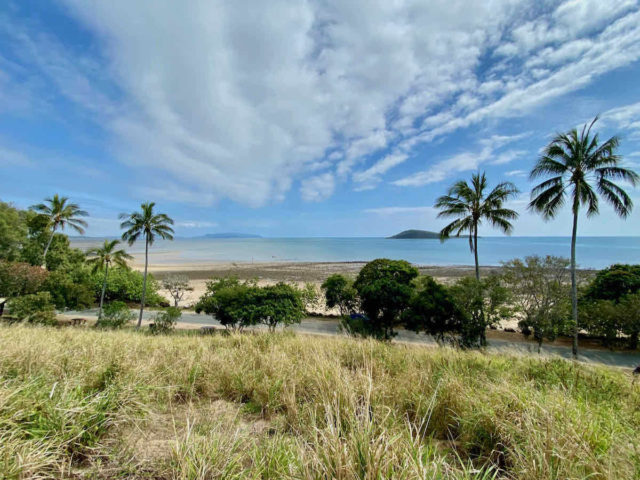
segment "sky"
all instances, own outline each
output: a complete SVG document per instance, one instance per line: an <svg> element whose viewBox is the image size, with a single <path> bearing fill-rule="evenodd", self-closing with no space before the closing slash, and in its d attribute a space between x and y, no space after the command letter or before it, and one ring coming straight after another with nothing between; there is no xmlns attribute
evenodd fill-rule
<svg viewBox="0 0 640 480"><path fill-rule="evenodd" d="M58 192L90 212L88 236L119 235L118 213L135 211L143 201L153 201L176 221L176 234L189 237L214 232L243 232L271 236L382 236L410 228L437 230L447 224L432 206L453 182L485 170L491 185L512 180L522 193L508 205L520 212L513 235L570 235L571 221L568 209L548 223L526 209L532 184L527 174L552 136L601 116L595 128L603 139L619 134L624 165L640 170L640 2L625 0L494 0L485 2L450 0L221 1L125 0L2 0L0 10L0 199L25 208ZM580 235L640 235L640 189L628 188L638 207L625 222L603 204L599 217L580 220ZM481 235L499 234L484 226Z"/></svg>

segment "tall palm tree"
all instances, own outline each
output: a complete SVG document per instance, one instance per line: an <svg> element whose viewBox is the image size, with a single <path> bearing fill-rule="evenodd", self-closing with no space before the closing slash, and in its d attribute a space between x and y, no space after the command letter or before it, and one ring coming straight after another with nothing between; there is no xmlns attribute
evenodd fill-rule
<svg viewBox="0 0 640 480"><path fill-rule="evenodd" d="M619 138L615 135L603 143L599 142L598 134L591 135L591 129L598 119L596 116L590 124L585 124L580 133L575 128L565 134L557 134L545 149L542 155L530 173L531 180L541 177L550 177L532 189L529 209L541 213L545 220L554 218L569 198L573 216L571 249L572 318L574 323L573 354L577 358L578 344L578 323L576 269L576 242L579 211L581 206L585 206L587 218L599 213L598 193L611 205L618 216L625 218L631 212L633 205L631 198L614 180L624 180L634 186L640 181L640 177L633 171L620 166L621 157L616 154L619 144Z"/></svg>
<svg viewBox="0 0 640 480"><path fill-rule="evenodd" d="M75 203L68 203L68 197L60 197L57 193L52 197L46 198L44 203L34 205L30 208L48 219L48 225L51 229L51 234L46 244L43 255L43 266L46 266L46 257L54 236L57 229L64 230L67 225L76 231L80 234L84 233L88 223L79 217L89 216L87 212L83 210Z"/></svg>
<svg viewBox="0 0 640 480"><path fill-rule="evenodd" d="M102 315L103 305L110 265L119 266L127 269L127 260L134 258L123 249L115 249L121 242L118 240L105 240L102 246L89 249L85 254L89 256L88 263L93 266L93 271L96 272L100 270L104 270L104 276L102 289L100 299L98 319L101 319Z"/></svg>
<svg viewBox="0 0 640 480"><path fill-rule="evenodd" d="M141 204L141 211L128 214L120 214L119 218L124 220L121 224L121 228L126 230L122 235L122 239L132 246L142 235L145 240L145 264L143 282L143 288L141 298L141 304L137 328L140 328L144 309L146 290L148 263L148 251L157 236L163 239L173 240L173 235L174 231L171 226L175 222L164 213L154 213L155 202L148 202Z"/></svg>
<svg viewBox="0 0 640 480"><path fill-rule="evenodd" d="M504 203L519 192L512 182L502 182L486 195L487 181L485 173L472 174L471 184L461 180L452 185L447 194L438 198L435 204L436 207L442 209L437 217L456 217L458 218L441 230L440 235L442 240L449 238L454 231L456 236L468 231L470 250L474 254L476 280L480 279L478 256L478 228L484 220L494 227L509 235L514 227L510 222L518 217L517 212L504 207Z"/></svg>

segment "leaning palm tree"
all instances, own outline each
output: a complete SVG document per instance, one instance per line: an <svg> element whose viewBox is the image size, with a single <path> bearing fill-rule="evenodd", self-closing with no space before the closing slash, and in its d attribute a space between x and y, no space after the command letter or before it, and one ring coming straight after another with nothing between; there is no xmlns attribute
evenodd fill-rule
<svg viewBox="0 0 640 480"><path fill-rule="evenodd" d="M634 186L640 181L640 177L633 171L620 166L621 157L616 154L619 144L619 138L615 135L603 143L599 143L598 134L591 136L591 130L598 117L589 124L585 124L580 133L575 128L565 134L557 134L545 149L529 175L532 180L541 177L550 177L532 189L529 208L542 214L545 220L554 218L569 198L573 216L571 253L572 318L574 323L572 356L577 357L579 328L578 324L576 266L576 242L579 211L581 206L585 206L587 217L595 216L599 211L598 193L612 206L617 215L623 218L628 216L633 206L631 198L614 180L624 180Z"/></svg>
<svg viewBox="0 0 640 480"><path fill-rule="evenodd" d="M43 255L43 266L46 266L46 257L54 236L57 229L64 230L67 225L76 231L80 234L83 234L88 223L80 218L88 215L88 213L80 208L77 204L68 203L68 197L59 197L58 193L52 197L46 198L44 203L33 205L30 209L47 218L48 222L47 226L51 229L51 234L46 244Z"/></svg>
<svg viewBox="0 0 640 480"><path fill-rule="evenodd" d="M471 185L462 180L451 186L447 194L438 198L435 205L440 211L437 217L458 217L454 221L442 229L440 233L441 240L448 239L454 231L456 236L460 236L464 232L468 232L470 249L474 255L476 280L480 279L478 255L478 228L485 219L492 226L501 230L506 234L510 234L513 228L510 222L518 217L517 212L504 207L504 203L519 192L512 182L504 182L499 184L486 195L487 181L485 173L472 174Z"/></svg>
<svg viewBox="0 0 640 480"><path fill-rule="evenodd" d="M145 240L145 264L143 282L143 287L141 297L141 304L137 328L140 328L144 309L145 299L148 264L148 251L157 236L163 239L173 240L173 220L165 214L161 213L154 213L155 202L141 203L141 211L128 214L120 214L119 218L124 220L119 227L126 230L122 235L122 239L128 242L129 245L133 245L141 235Z"/></svg>
<svg viewBox="0 0 640 480"><path fill-rule="evenodd" d="M123 249L115 249L121 242L118 240L105 240L102 246L89 249L85 254L89 256L88 263L93 266L94 273L100 270L104 270L104 275L102 289L100 298L98 320L102 318L103 303L106 289L110 264L124 268L127 268L127 260L134 258Z"/></svg>

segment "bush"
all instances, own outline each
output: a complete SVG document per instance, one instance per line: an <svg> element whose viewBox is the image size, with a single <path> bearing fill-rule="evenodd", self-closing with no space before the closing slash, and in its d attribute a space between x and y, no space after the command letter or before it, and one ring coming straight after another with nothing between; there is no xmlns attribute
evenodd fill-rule
<svg viewBox="0 0 640 480"><path fill-rule="evenodd" d="M337 307L341 316L343 317L355 312L357 304L357 292L353 286L353 282L341 274L333 274L326 279L321 286L325 296L326 307L332 309Z"/></svg>
<svg viewBox="0 0 640 480"><path fill-rule="evenodd" d="M407 262L402 260L377 259L368 263L363 267L354 283L354 287L358 294L361 310L369 320L368 324L371 329L371 335L377 338L390 339L395 335L394 328L400 323L402 312L406 309L413 292L412 282L418 275L418 270Z"/></svg>
<svg viewBox="0 0 640 480"><path fill-rule="evenodd" d="M49 325L56 325L56 319L55 311L51 296L48 292L38 292L40 293L21 296L10 300L8 307L12 317L19 321L26 321L27 323Z"/></svg>
<svg viewBox="0 0 640 480"><path fill-rule="evenodd" d="M91 276L89 270L83 265L71 265L51 272L43 286L43 289L51 293L54 304L59 309L78 309L89 308L95 303L96 299Z"/></svg>
<svg viewBox="0 0 640 480"><path fill-rule="evenodd" d="M135 315L124 302L118 301L114 301L104 306L102 316L96 324L96 328L109 329L119 329L126 325L134 319Z"/></svg>
<svg viewBox="0 0 640 480"><path fill-rule="evenodd" d="M137 271L118 267L110 269L105 292L105 301L140 302L141 298L143 281L143 274ZM166 300L158 294L159 286L152 274L148 274L147 279L145 303L149 306L154 306L166 304ZM94 294L95 298L99 298L102 289L104 278L104 273L99 271L92 274L92 281Z"/></svg>
<svg viewBox="0 0 640 480"><path fill-rule="evenodd" d="M446 342L456 343L456 338L462 333L465 320L465 316L455 303L447 288L428 276L418 278L417 287L409 302L408 309L404 312L403 317L407 329L417 332L423 332L434 337L439 344Z"/></svg>
<svg viewBox="0 0 640 480"><path fill-rule="evenodd" d="M640 265L619 264L615 264L598 272L586 289L584 297L587 300L609 300L618 301L626 295L636 293L640 290Z"/></svg>
<svg viewBox="0 0 640 480"><path fill-rule="evenodd" d="M150 326L151 334L167 334L173 331L177 322L180 318L182 314L178 308L174 307L169 307L165 310L157 313L154 317L153 322Z"/></svg>
<svg viewBox="0 0 640 480"><path fill-rule="evenodd" d="M26 263L16 262L0 261L0 297L12 297L33 294L40 290L48 276L48 272L40 267L32 266Z"/></svg>
<svg viewBox="0 0 640 480"><path fill-rule="evenodd" d="M270 330L274 330L278 324L288 325L299 322L304 317L305 309L305 291L293 286L282 283L270 286L260 287L253 282L241 282L234 278L212 280L207 285L207 291L199 300L195 307L196 313L205 313L211 315L227 328L242 330L248 326L261 323L267 325Z"/></svg>

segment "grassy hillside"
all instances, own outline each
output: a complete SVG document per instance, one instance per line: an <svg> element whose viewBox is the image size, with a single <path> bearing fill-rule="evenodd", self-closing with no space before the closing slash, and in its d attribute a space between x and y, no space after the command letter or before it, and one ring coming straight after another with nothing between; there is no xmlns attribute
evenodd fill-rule
<svg viewBox="0 0 640 480"><path fill-rule="evenodd" d="M640 387L631 385L630 375L611 369L573 364L566 361L403 346L335 338L310 338L285 334L199 337L189 335L154 337L135 333L0 326L0 478L123 478L186 479L246 478L431 479L511 478L520 479L631 479L640 476Z"/></svg>

